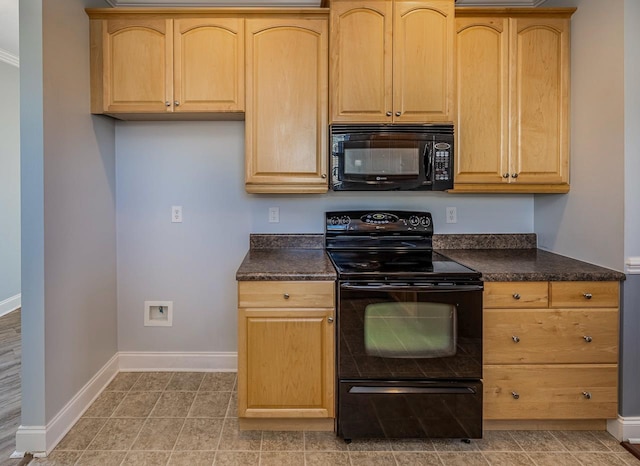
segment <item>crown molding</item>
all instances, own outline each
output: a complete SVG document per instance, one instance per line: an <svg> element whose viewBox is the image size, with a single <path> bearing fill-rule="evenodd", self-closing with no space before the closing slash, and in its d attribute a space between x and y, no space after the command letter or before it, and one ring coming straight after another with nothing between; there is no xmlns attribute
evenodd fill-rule
<svg viewBox="0 0 640 466"><path fill-rule="evenodd" d="M105 0L114 7L188 7L192 6L205 7L209 6L214 7L319 7L321 0Z"/></svg>
<svg viewBox="0 0 640 466"><path fill-rule="evenodd" d="M471 6L478 7L482 6L503 7L535 7L539 6L547 0L456 0L455 4L457 8L458 7Z"/></svg>
<svg viewBox="0 0 640 466"><path fill-rule="evenodd" d="M4 49L0 49L0 61L3 62L7 63L11 65L19 68L19 57L10 53Z"/></svg>

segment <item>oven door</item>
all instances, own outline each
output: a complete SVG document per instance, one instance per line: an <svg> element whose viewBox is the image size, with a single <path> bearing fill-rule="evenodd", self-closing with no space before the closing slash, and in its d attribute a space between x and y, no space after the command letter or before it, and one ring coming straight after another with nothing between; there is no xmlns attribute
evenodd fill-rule
<svg viewBox="0 0 640 466"><path fill-rule="evenodd" d="M340 282L338 292L338 333L338 379L364 380L431 380L482 379L482 283L447 283Z"/></svg>
<svg viewBox="0 0 640 466"><path fill-rule="evenodd" d="M346 439L363 438L482 438L482 283L451 284L423 283L365 283L341 282L339 286L338 327L338 434Z"/></svg>

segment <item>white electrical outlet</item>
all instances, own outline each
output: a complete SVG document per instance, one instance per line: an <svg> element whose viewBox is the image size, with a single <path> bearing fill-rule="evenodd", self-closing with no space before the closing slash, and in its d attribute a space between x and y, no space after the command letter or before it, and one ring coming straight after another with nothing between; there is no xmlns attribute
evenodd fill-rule
<svg viewBox="0 0 640 466"><path fill-rule="evenodd" d="M279 207L270 207L269 209L269 213L268 222L271 223L279 223Z"/></svg>
<svg viewBox="0 0 640 466"><path fill-rule="evenodd" d="M172 206L171 209L171 222L174 223L182 223L182 206Z"/></svg>
<svg viewBox="0 0 640 466"><path fill-rule="evenodd" d="M446 223L450 223L453 224L457 223L457 208L455 207L447 207L446 210Z"/></svg>

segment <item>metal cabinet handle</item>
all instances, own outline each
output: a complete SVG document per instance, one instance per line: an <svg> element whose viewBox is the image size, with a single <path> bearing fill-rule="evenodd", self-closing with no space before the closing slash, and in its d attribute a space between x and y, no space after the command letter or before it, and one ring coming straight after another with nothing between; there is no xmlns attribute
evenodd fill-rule
<svg viewBox="0 0 640 466"><path fill-rule="evenodd" d="M520 395L516 392L514 391L510 394L512 394L513 398L517 400L518 398L519 400Z"/></svg>
<svg viewBox="0 0 640 466"><path fill-rule="evenodd" d="M517 336L512 336L512 339L514 343L518 343L520 342L520 338Z"/></svg>
<svg viewBox="0 0 640 466"><path fill-rule="evenodd" d="M326 179L327 177L327 175L326 174L322 174L321 177L321 178Z"/></svg>
<svg viewBox="0 0 640 466"><path fill-rule="evenodd" d="M591 340L593 340L591 336L583 336L583 340L584 339L586 343L589 343L593 341Z"/></svg>
<svg viewBox="0 0 640 466"><path fill-rule="evenodd" d="M511 177L515 179L516 177L517 179L519 175L518 173L515 173L511 174Z"/></svg>
<svg viewBox="0 0 640 466"><path fill-rule="evenodd" d="M396 117L400 117L401 116L401 112L396 112L395 115Z"/></svg>
<svg viewBox="0 0 640 466"><path fill-rule="evenodd" d="M332 323L334 322L334 318L332 317L328 317L327 319L328 323Z"/></svg>
<svg viewBox="0 0 640 466"><path fill-rule="evenodd" d="M592 398L592 396L590 392L584 391L583 390L582 394L586 400L587 398L588 400Z"/></svg>
<svg viewBox="0 0 640 466"><path fill-rule="evenodd" d="M583 293L584 298L588 300L592 299L593 295L590 293Z"/></svg>
<svg viewBox="0 0 640 466"><path fill-rule="evenodd" d="M166 107L170 107L171 105L170 101L166 101L165 104Z"/></svg>
<svg viewBox="0 0 640 466"><path fill-rule="evenodd" d="M291 296L287 293L284 293L283 297L285 298L283 299L289 299L290 297Z"/></svg>
<svg viewBox="0 0 640 466"><path fill-rule="evenodd" d="M389 112L386 112L386 116L390 117L392 116L392 112L391 111L387 111Z"/></svg>
<svg viewBox="0 0 640 466"><path fill-rule="evenodd" d="M174 100L174 105L177 106L181 105L180 104L180 102L176 100L175 102Z"/></svg>
<svg viewBox="0 0 640 466"><path fill-rule="evenodd" d="M514 293L513 296L514 299L519 300L521 297L522 296L518 293Z"/></svg>
<svg viewBox="0 0 640 466"><path fill-rule="evenodd" d="M501 176L506 179L509 178L509 174L507 173L505 173Z"/></svg>

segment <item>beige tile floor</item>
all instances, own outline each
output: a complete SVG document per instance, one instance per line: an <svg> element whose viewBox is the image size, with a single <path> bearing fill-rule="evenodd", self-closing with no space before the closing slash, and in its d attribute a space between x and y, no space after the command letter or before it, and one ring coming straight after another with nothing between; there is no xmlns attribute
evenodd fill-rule
<svg viewBox="0 0 640 466"><path fill-rule="evenodd" d="M466 444L457 440L355 441L348 445L331 433L309 432L239 432L236 410L236 373L160 373L120 373L116 377L48 457L31 461L31 465L137 465L169 465L208 466L237 465L286 466L349 465L353 466L402 465L412 466L435 465L499 465L512 466L527 465L552 466L575 465L640 465L639 461L624 449L607 432L543 431L519 431L485 432L485 438Z"/></svg>

